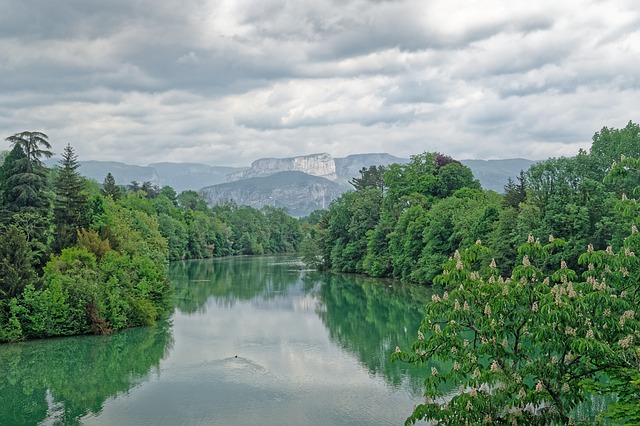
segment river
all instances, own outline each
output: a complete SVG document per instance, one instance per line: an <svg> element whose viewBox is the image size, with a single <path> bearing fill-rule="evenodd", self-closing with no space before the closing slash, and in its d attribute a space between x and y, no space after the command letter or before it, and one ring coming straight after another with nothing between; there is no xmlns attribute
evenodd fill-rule
<svg viewBox="0 0 640 426"><path fill-rule="evenodd" d="M291 256L261 256L171 263L168 273L175 284L175 311L169 320L154 327L127 330L108 336L83 336L0 345L0 424L166 425L400 425L421 400L421 384L426 370L388 360L396 345L408 349L415 338L430 292L428 288L355 276L304 271Z"/></svg>

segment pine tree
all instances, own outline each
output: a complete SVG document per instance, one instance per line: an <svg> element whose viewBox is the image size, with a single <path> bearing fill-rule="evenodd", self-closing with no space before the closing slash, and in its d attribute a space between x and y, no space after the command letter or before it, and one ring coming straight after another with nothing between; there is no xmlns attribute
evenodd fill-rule
<svg viewBox="0 0 640 426"><path fill-rule="evenodd" d="M150 199L156 198L159 194L160 190L158 186L157 185L153 185L150 181L146 181L142 184L140 189L146 193L146 197Z"/></svg>
<svg viewBox="0 0 640 426"><path fill-rule="evenodd" d="M523 171L521 171L518 177L517 176L518 181L517 185L509 176L507 184L504 187L504 199L503 203L505 207L509 207L518 208L520 204L526 201L526 178Z"/></svg>
<svg viewBox="0 0 640 426"><path fill-rule="evenodd" d="M109 172L105 178L103 182L102 194L105 196L110 196L115 202L122 196L122 191L120 187L116 183L115 179L111 173Z"/></svg>
<svg viewBox="0 0 640 426"><path fill-rule="evenodd" d="M379 189L383 194L385 189L383 176L387 168L384 166L380 165L378 166L370 166L368 169L364 167L359 170L361 177L355 177L348 182L357 190L374 189Z"/></svg>
<svg viewBox="0 0 640 426"><path fill-rule="evenodd" d="M77 171L78 166L77 158L72 147L68 144L65 148L60 163L61 167L55 189L56 197L54 205L54 223L56 230L54 241L54 251L59 252L64 248L71 246L77 241L77 231L88 226L88 221L87 217L88 209L88 198L84 191L85 187L84 180Z"/></svg>

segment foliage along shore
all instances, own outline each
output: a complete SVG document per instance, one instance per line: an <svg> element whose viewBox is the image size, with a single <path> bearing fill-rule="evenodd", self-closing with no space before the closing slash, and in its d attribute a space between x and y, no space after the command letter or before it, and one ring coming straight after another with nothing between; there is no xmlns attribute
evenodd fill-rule
<svg viewBox="0 0 640 426"><path fill-rule="evenodd" d="M407 425L423 419L442 425L481 424L543 425L552 424L640 424L640 262L636 253L640 253L640 204L634 199L640 192L640 126L630 121L624 129L604 128L594 135L591 148L570 158L552 158L536 164L506 185L504 195L482 190L468 168L452 158L434 152L413 156L408 164L366 168L353 182L355 190L334 201L303 242L304 259L317 267L439 285L443 291L429 302L414 345L410 348L397 348L392 358L426 367L425 399L407 420ZM613 394L616 401L603 412L581 417L578 407L589 407L594 395ZM444 383L460 387L455 395L444 394Z"/></svg>
<svg viewBox="0 0 640 426"><path fill-rule="evenodd" d="M52 157L51 145L46 134L39 132L21 132L6 138L13 148L0 156L0 343L27 339L92 333L106 334L118 329L152 324L172 312L172 286L165 273L168 260L203 258L243 254L258 254L296 251L302 238L300 222L279 209L270 207L259 210L230 203L210 208L196 191L185 191L179 194L169 187L158 188L148 182L119 186L109 173L101 186L80 176L77 158L71 145L65 146L59 166L46 168L41 160Z"/></svg>

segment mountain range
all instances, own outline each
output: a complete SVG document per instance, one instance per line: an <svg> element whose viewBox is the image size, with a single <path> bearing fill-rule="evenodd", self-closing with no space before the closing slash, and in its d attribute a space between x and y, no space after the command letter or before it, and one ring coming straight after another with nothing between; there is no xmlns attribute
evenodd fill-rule
<svg viewBox="0 0 640 426"><path fill-rule="evenodd" d="M305 216L314 210L327 208L330 202L344 192L354 188L348 183L352 178L360 176L359 171L364 167L402 163L406 163L410 160L385 153L356 154L341 158L333 158L330 154L322 153L288 158L264 158L256 160L248 167L235 167L217 166L195 163L180 163L164 162L140 166L108 161L80 161L79 173L101 184L108 172L112 174L119 185L127 185L133 181L161 186L172 186L178 193L187 190L195 190L200 192L210 205L231 200L240 205L249 205L256 208L268 205L285 208L292 216ZM485 189L501 192L510 177L514 181L521 170L527 170L535 161L517 158L500 160L461 160L463 164L470 168ZM54 165L58 162L52 159L47 161L48 165Z"/></svg>

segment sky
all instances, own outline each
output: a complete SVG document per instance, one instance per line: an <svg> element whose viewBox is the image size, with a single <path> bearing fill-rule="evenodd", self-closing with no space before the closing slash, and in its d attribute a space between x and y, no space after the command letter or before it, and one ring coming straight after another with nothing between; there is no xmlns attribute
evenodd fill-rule
<svg viewBox="0 0 640 426"><path fill-rule="evenodd" d="M45 132L58 155L69 142L81 160L107 160L144 165L160 161L189 162L244 167L257 158L294 156L325 152L337 157L360 153L386 152L403 158L433 150L460 159L543 158L575 155L580 148L588 150L593 134L604 127L623 128L629 121L640 122L640 3L636 0L300 0L294 1L274 0L0 0L0 134L3 138L24 130ZM0 151L10 146L2 139Z"/></svg>

